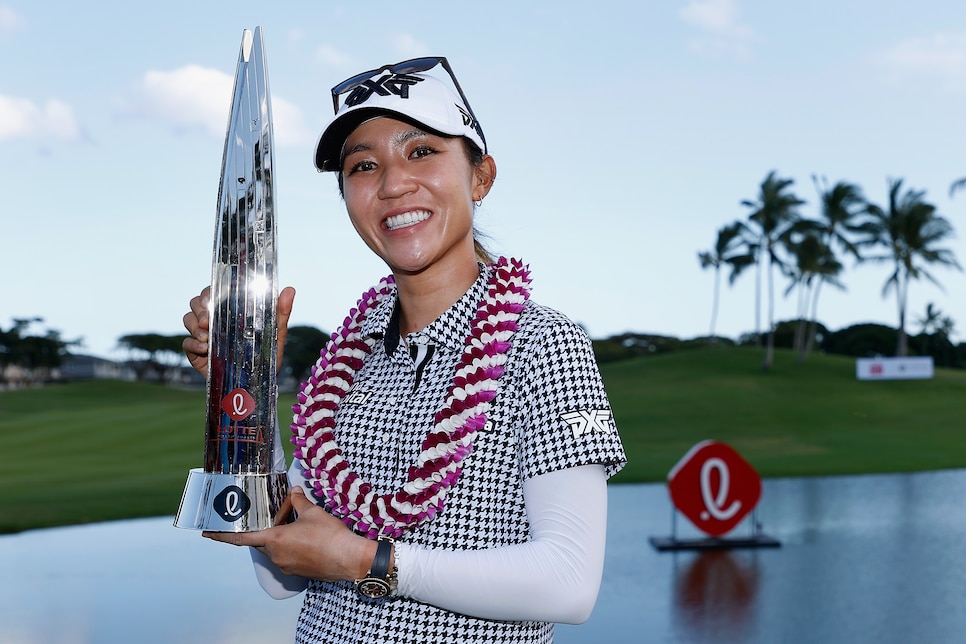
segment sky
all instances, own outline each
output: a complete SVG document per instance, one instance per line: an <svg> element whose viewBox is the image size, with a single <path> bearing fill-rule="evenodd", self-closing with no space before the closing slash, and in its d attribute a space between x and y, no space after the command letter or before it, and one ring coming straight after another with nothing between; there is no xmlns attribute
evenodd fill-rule
<svg viewBox="0 0 966 644"><path fill-rule="evenodd" d="M713 247L718 228L751 214L741 201L754 198L769 171L792 180L804 217L818 217L813 176L856 183L871 202L886 205L891 178L920 191L957 230L946 245L966 267L966 190L950 196L950 185L966 173L966 3L949 0L814 0L806 4L762 0L554 1L430 2L190 2L138 3L102 0L84 2L0 0L0 328L8 329L15 318L43 318L31 331L57 330L66 340L83 340L76 352L124 360L117 339L132 333L180 334L189 299L209 282L217 193L234 74L243 30L263 27L274 117L279 282L297 288L292 322L334 331L361 293L389 271L355 236L332 176L313 169L313 142L331 116L330 86L360 71L422 55L446 55L480 120L498 167L497 182L476 215L493 251L531 264L534 299L562 311L599 339L630 331L691 338L710 332L714 278L696 256ZM833 331L862 321L897 325L895 294L881 294L890 266L845 262L844 291L824 287L817 318ZM966 341L966 273L937 266L933 273L942 286L918 280L909 294L909 331L916 333L929 302L955 321L954 341ZM755 279L750 271L730 287L724 279L715 332L731 338L755 330ZM775 287L775 320L795 318L796 300L780 278Z"/></svg>

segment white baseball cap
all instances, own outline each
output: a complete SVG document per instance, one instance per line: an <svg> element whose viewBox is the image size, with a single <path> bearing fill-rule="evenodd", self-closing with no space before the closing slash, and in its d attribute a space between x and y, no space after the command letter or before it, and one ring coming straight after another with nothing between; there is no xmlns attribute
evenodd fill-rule
<svg viewBox="0 0 966 644"><path fill-rule="evenodd" d="M471 140L481 151L486 152L485 137L457 82L444 58L422 58L363 73L349 79L333 88L334 103L338 104L341 94L347 94L336 114L319 136L315 150L315 166L320 171L337 171L341 169L343 146L353 130L365 121L381 116L398 118L442 135L463 136ZM459 96L440 80L423 72L439 63L443 64L453 80ZM415 67L418 71L406 73Z"/></svg>

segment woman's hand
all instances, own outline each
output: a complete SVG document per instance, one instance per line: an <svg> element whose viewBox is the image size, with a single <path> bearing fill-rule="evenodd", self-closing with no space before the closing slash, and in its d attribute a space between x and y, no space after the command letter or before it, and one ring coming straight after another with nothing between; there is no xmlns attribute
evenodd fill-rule
<svg viewBox="0 0 966 644"><path fill-rule="evenodd" d="M203 532L204 536L213 540L240 546L252 546L263 552L284 574L331 581L363 579L375 557L376 542L354 534L341 521L310 501L300 486L295 486L290 492L285 504L293 507L298 517L294 522L280 525L261 531L245 533ZM285 514L287 509L284 505L279 515Z"/></svg>
<svg viewBox="0 0 966 644"><path fill-rule="evenodd" d="M183 325L190 335L182 343L183 350L191 366L203 376L207 377L208 361L209 317L209 307L210 287L205 287L200 294L189 301L190 311L183 316ZM281 366L288 323L292 311L295 294L294 287L285 287L279 294L276 309L277 335L278 340L277 365Z"/></svg>

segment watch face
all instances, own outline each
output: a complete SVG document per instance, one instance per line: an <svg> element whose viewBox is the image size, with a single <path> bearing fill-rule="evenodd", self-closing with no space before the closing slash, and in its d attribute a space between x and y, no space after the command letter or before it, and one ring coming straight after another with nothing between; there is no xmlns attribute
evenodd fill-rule
<svg viewBox="0 0 966 644"><path fill-rule="evenodd" d="M357 586L358 591L363 595L370 598L382 598L389 594L390 590L390 586L388 582L384 580L376 578L366 578L359 582Z"/></svg>

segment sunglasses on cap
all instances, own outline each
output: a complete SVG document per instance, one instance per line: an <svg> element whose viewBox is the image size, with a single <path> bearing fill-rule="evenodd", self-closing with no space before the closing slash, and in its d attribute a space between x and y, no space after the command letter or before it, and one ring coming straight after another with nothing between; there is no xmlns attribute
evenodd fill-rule
<svg viewBox="0 0 966 644"><path fill-rule="evenodd" d="M448 74L465 107L473 121L472 127L479 135L485 146L486 140L481 128L479 122L452 69L445 57L421 57L383 66L379 68L357 74L341 82L331 89L334 113L338 114L342 101L342 96L348 94L345 100L350 100L352 91L364 86L371 92L384 92L373 78L385 72L394 75L401 75L425 72L441 64Z"/></svg>

